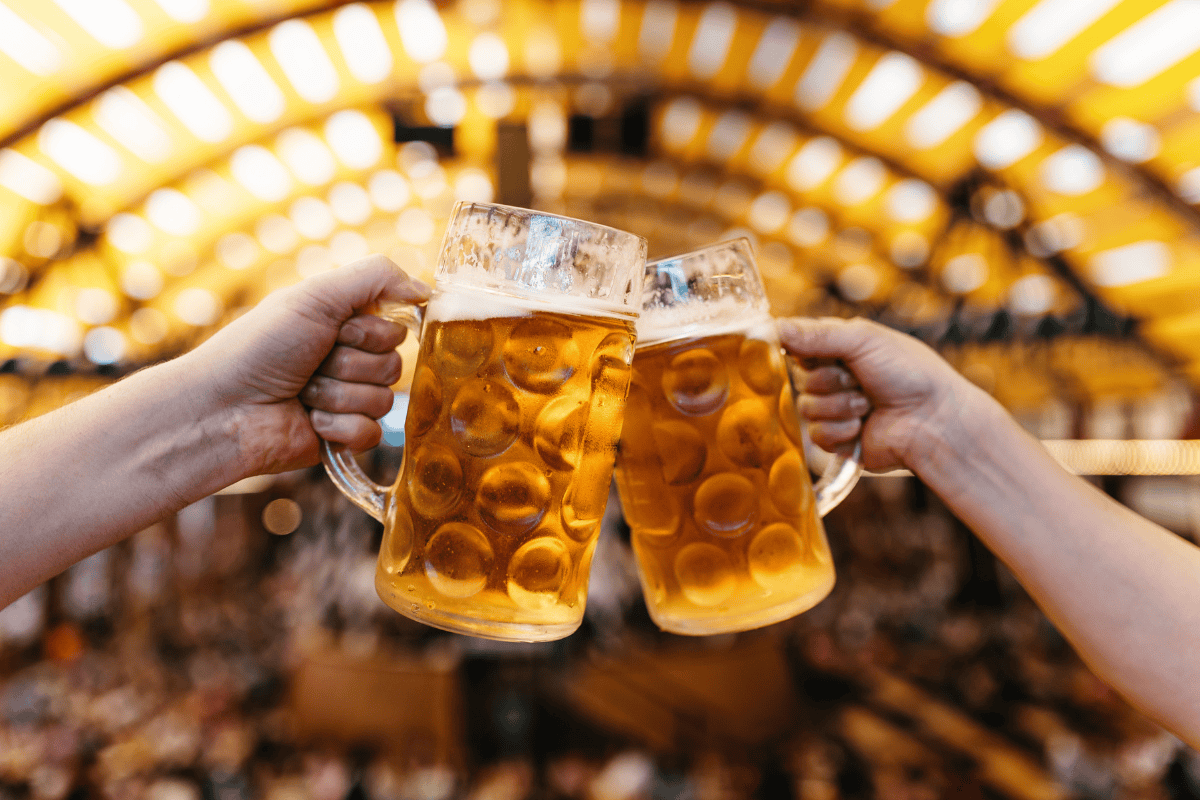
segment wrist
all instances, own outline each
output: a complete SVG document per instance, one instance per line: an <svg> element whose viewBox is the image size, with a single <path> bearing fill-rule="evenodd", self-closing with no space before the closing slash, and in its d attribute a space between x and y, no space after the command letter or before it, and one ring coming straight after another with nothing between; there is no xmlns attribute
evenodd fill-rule
<svg viewBox="0 0 1200 800"><path fill-rule="evenodd" d="M168 388L166 393L178 407L181 422L176 444L180 451L192 453L189 458L196 459L195 468L188 470L190 482L181 488L190 502L212 493L252 473L242 445L241 427L236 405L221 395L212 379L212 371L198 362L199 357L194 351L152 368L161 384Z"/></svg>
<svg viewBox="0 0 1200 800"><path fill-rule="evenodd" d="M995 399L975 385L964 379L959 379L951 385L932 413L926 415L916 429L911 446L905 456L906 466L928 482L943 472L953 472L955 463L960 461L1001 429L1004 424L1012 424L1011 419Z"/></svg>

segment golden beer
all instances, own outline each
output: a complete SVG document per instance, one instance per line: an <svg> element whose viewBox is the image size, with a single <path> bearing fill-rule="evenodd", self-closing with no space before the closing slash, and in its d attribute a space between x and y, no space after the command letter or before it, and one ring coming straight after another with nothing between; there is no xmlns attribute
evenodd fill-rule
<svg viewBox="0 0 1200 800"><path fill-rule="evenodd" d="M608 316L591 306L534 302L459 288L452 294L436 294L428 306L405 425L405 456L401 473L386 502L385 534L375 583L381 598L396 610L431 625L493 638L543 640L563 637L580 625L585 604L589 567L605 506L629 383L634 331L629 316Z"/></svg>
<svg viewBox="0 0 1200 800"><path fill-rule="evenodd" d="M745 630L783 620L811 607L827 595L836 579L833 564L802 453L799 420L773 320L750 311L754 322L723 326L699 336L638 344L633 361L633 375L616 472L620 500L631 531L647 606L654 621L665 630L696 635Z"/></svg>

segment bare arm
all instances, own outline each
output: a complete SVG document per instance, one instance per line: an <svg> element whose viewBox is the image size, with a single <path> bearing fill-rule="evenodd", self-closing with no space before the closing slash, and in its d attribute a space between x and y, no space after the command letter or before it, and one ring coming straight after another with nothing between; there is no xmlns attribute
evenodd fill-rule
<svg viewBox="0 0 1200 800"><path fill-rule="evenodd" d="M911 338L866 321L798 320L783 325L785 347L800 357L841 357L854 377L833 366L813 371L801 408L814 422L811 430L816 443L833 448L862 431L866 465L874 470L906 466L924 481L1008 566L1098 676L1193 747L1200 744L1200 549L1132 512L1066 471L991 398L965 380L930 350ZM872 409L863 422L854 400L865 395Z"/></svg>
<svg viewBox="0 0 1200 800"><path fill-rule="evenodd" d="M424 301L429 291L383 258L375 257L318 277L276 294L183 357L136 373L104 391L0 433L0 607L82 558L246 476L298 468L317 463L319 435L361 450L377 444L381 431L376 421L393 403L389 385L399 378L401 365L395 348L404 337L404 328L363 312L376 300Z"/></svg>

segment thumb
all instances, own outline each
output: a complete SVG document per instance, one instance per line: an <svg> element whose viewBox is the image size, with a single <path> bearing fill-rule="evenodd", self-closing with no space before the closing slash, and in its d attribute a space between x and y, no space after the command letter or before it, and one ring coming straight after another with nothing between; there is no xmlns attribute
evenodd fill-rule
<svg viewBox="0 0 1200 800"><path fill-rule="evenodd" d="M866 327L870 324L860 318L846 319L827 317L823 318L793 318L781 320L779 326L781 342L785 349L798 358L835 358L852 361L867 343L868 337Z"/></svg>
<svg viewBox="0 0 1200 800"><path fill-rule="evenodd" d="M381 300L414 303L423 303L429 299L431 288L423 282L412 278L386 256L375 254L358 260L343 267L320 273L298 284L294 289L302 293L313 306L340 324L358 312Z"/></svg>

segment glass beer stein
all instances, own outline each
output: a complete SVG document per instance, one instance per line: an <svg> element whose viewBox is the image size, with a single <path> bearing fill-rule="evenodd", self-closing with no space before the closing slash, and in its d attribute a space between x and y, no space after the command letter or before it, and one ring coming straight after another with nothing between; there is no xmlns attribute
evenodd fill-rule
<svg viewBox="0 0 1200 800"><path fill-rule="evenodd" d="M425 309L400 305L382 312L421 336L406 420L404 461L395 484L389 489L371 482L344 448L326 443L322 453L328 472L340 489L386 526L375 578L379 597L400 613L437 628L493 639L541 642L568 636L582 622L590 564L607 498L629 381L636 317L640 307L646 243L638 236L582 221L505 206L459 203L448 226L437 267L434 292Z"/></svg>
<svg viewBox="0 0 1200 800"><path fill-rule="evenodd" d="M648 264L630 392L616 469L616 480L650 616L663 630L690 635L726 633L764 626L790 617L815 605L830 592L836 577L821 517L846 497L861 473L858 444L852 457L836 456L815 488L810 481L791 381L749 243L740 239Z"/></svg>

